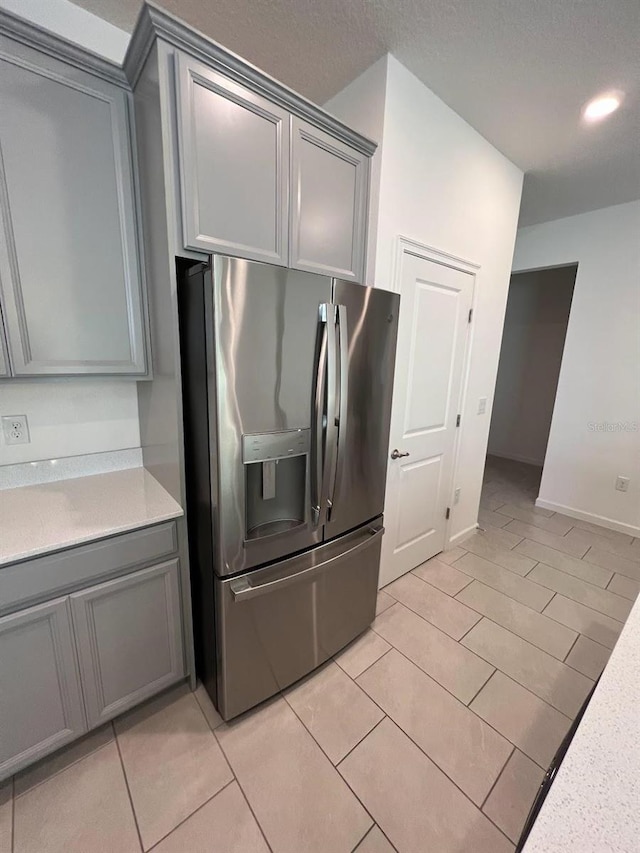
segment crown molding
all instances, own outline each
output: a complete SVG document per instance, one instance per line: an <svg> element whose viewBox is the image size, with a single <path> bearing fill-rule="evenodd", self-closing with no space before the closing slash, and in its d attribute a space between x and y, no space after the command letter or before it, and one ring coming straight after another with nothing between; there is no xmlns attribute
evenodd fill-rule
<svg viewBox="0 0 640 853"><path fill-rule="evenodd" d="M130 88L122 67L84 48L6 10L0 9L0 35L5 36L95 75L124 88Z"/></svg>
<svg viewBox="0 0 640 853"><path fill-rule="evenodd" d="M158 38L197 58L211 67L330 134L365 155L371 157L377 148L376 143L353 130L330 114L279 82L237 55L191 27L153 3L144 2L124 60L124 72L131 86L135 86L154 41Z"/></svg>

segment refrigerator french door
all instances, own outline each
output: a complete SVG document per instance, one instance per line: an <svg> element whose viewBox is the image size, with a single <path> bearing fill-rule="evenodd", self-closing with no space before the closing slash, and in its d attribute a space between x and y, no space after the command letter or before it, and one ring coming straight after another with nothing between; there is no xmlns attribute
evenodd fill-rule
<svg viewBox="0 0 640 853"><path fill-rule="evenodd" d="M178 263L189 531L198 672L224 719L231 718L302 677L364 631L375 615L398 306L398 295L313 274L214 255L209 265Z"/></svg>

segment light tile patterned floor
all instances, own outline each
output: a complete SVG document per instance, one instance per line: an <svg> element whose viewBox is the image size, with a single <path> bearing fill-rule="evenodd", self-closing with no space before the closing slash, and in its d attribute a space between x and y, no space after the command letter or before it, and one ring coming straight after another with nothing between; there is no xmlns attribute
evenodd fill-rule
<svg viewBox="0 0 640 853"><path fill-rule="evenodd" d="M202 688L192 695L183 685L95 732L0 787L0 853L125 853L152 850L162 853L387 853L391 852L496 853L512 851L544 771L594 681L603 668L640 587L640 540L534 507L540 471L522 464L488 459L479 524L485 527L462 545L429 561L379 593L377 618L370 630L315 674L231 724L223 724Z"/></svg>

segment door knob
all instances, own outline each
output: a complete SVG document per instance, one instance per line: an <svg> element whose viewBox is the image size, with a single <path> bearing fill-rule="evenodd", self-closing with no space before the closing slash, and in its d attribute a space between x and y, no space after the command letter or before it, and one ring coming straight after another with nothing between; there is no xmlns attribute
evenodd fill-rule
<svg viewBox="0 0 640 853"><path fill-rule="evenodd" d="M410 452L401 452L396 449L394 449L391 454L391 459L395 460L403 457L407 457L410 456Z"/></svg>

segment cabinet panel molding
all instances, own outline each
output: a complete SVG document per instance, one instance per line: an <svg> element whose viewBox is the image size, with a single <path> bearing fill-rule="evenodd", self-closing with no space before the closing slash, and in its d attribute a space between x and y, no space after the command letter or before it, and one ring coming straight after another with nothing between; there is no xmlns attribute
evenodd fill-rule
<svg viewBox="0 0 640 853"><path fill-rule="evenodd" d="M363 280L364 270L369 164L367 157L324 132L294 116L292 122L291 184L292 188L291 243L290 267L347 279Z"/></svg>
<svg viewBox="0 0 640 853"><path fill-rule="evenodd" d="M86 730L68 599L54 600L0 619L0 754L0 780L76 738Z"/></svg>
<svg viewBox="0 0 640 853"><path fill-rule="evenodd" d="M196 30L158 6L145 4L142 8L124 60L124 72L134 89L156 38L175 48L190 54L231 79L255 90L268 97L269 101L296 115L308 120L311 124L328 130L332 136L345 142L356 150L371 157L378 145L346 125L334 116L287 87L245 60Z"/></svg>
<svg viewBox="0 0 640 853"><path fill-rule="evenodd" d="M128 93L117 86L17 44L10 54L7 40L0 40L0 103L4 120L0 128L0 226L4 237L0 251L0 279L9 347L14 376L94 374L146 374L147 342L135 200Z"/></svg>
<svg viewBox="0 0 640 853"><path fill-rule="evenodd" d="M178 572L179 560L173 560L76 593L70 596L89 728L98 725L182 678L184 670Z"/></svg>
<svg viewBox="0 0 640 853"><path fill-rule="evenodd" d="M6 334L1 305L0 306L0 377L6 377L10 375L10 365L8 353Z"/></svg>
<svg viewBox="0 0 640 853"><path fill-rule="evenodd" d="M194 250L223 253L285 266L288 258L288 226L289 116L287 112L259 95L187 56L177 54L179 152L184 246Z"/></svg>

